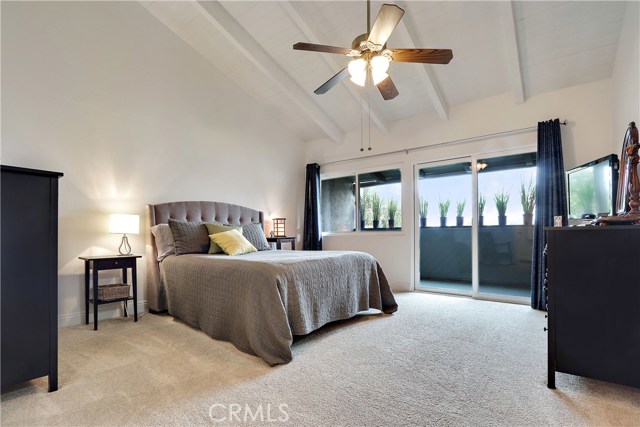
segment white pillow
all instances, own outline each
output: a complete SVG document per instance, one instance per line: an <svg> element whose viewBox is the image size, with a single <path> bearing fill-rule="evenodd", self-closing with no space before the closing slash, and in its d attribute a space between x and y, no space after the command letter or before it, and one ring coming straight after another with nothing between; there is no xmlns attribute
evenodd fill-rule
<svg viewBox="0 0 640 427"><path fill-rule="evenodd" d="M175 254L175 247L173 235L171 230L168 224L158 224L149 228L153 234L155 238L156 247L158 255L157 261L162 261L166 256Z"/></svg>

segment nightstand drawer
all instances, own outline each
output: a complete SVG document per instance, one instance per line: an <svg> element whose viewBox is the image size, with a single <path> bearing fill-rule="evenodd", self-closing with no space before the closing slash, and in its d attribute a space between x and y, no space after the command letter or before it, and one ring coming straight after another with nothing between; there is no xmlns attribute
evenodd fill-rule
<svg viewBox="0 0 640 427"><path fill-rule="evenodd" d="M96 268L100 270L118 269L125 268L132 268L136 262L135 258L127 258L123 259L108 259L92 260L92 268Z"/></svg>

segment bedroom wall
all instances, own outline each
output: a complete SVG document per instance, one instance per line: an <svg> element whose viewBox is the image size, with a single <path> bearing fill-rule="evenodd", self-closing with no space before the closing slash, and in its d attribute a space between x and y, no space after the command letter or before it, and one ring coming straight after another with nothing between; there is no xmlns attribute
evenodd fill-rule
<svg viewBox="0 0 640 427"><path fill-rule="evenodd" d="M382 153L524 128L536 126L537 122L554 118L567 119L568 125L562 127L565 167L569 169L582 163L611 153L612 117L612 79L607 79L528 98L524 104L515 104L513 95L509 93L450 108L448 121L442 121L435 113L420 116L394 123L389 134L384 135L372 129L373 153ZM415 164L475 154L480 154L528 147L535 151L536 129L500 137L480 138L466 143L362 160L359 131L349 133L344 143L327 150L326 139L307 143L305 161L321 163L356 158L360 159L321 167L322 174L337 175L381 168L401 167L403 191L402 199L403 223L407 225L401 232L377 233L351 233L324 235L323 248L338 250L360 250L371 253L378 259L395 290L410 290L412 286L414 241L413 227L413 169Z"/></svg>
<svg viewBox="0 0 640 427"><path fill-rule="evenodd" d="M640 25L640 2L628 2L613 71L614 96L613 115L613 152L620 156L623 139L629 123L634 120L638 126L640 122L640 67Z"/></svg>
<svg viewBox="0 0 640 427"><path fill-rule="evenodd" d="M121 236L107 234L108 213L143 214L144 204L181 200L218 200L264 210L267 217L286 216L288 235L295 231L299 209L298 195L304 186L304 162L302 142L279 126L228 78L179 39L136 2L2 2L2 129L1 162L5 164L64 172L60 184L59 259L59 312L61 325L79 324L83 308L83 263L76 258L81 255L115 253ZM142 234L130 236L134 254L144 254L144 238ZM139 283L143 283L140 299L145 300L144 259L139 261ZM100 307L101 318L118 315L114 305Z"/></svg>

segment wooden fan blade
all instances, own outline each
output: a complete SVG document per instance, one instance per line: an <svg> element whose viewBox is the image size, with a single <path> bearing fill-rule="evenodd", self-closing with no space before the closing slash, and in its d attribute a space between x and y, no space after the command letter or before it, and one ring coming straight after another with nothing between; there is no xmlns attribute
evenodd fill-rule
<svg viewBox="0 0 640 427"><path fill-rule="evenodd" d="M389 4L383 4L375 21L368 38L369 41L378 45L384 46L393 31L405 13L403 9L395 5Z"/></svg>
<svg viewBox="0 0 640 427"><path fill-rule="evenodd" d="M297 43L293 45L293 50L304 50L309 51L330 53L341 54L346 55L350 53L352 49L331 46L308 43L302 42Z"/></svg>
<svg viewBox="0 0 640 427"><path fill-rule="evenodd" d="M393 61L398 62L430 63L439 64L448 64L451 60L453 56L451 49L421 49L415 48L411 49L391 49Z"/></svg>
<svg viewBox="0 0 640 427"><path fill-rule="evenodd" d="M326 82L315 90L314 93L319 94L317 95L323 94L327 92L348 75L348 71L347 66L337 73Z"/></svg>
<svg viewBox="0 0 640 427"><path fill-rule="evenodd" d="M377 85L378 88L382 96L385 100L390 100L396 97L399 93L397 89L390 76L384 80Z"/></svg>

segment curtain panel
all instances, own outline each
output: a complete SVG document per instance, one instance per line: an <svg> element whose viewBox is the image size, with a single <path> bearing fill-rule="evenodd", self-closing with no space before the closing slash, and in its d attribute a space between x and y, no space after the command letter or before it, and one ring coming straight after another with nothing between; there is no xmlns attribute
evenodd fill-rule
<svg viewBox="0 0 640 427"><path fill-rule="evenodd" d="M545 282L546 264L546 258L544 254L546 243L545 227L554 226L554 216L562 216L562 226L568 225L567 199L560 124L559 119L538 123L536 202L535 213L536 223L534 227L532 262L531 293L531 305L534 309L547 310Z"/></svg>
<svg viewBox="0 0 640 427"><path fill-rule="evenodd" d="M322 250L322 239L320 227L320 214L319 210L320 202L320 165L316 163L306 165L305 209L304 212L304 225L303 250Z"/></svg>

